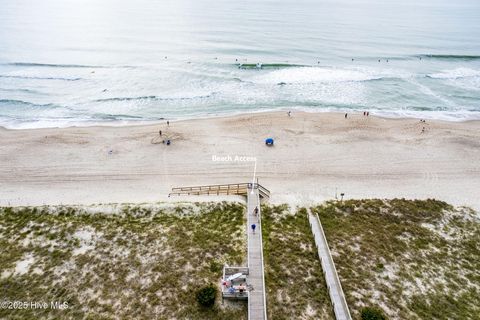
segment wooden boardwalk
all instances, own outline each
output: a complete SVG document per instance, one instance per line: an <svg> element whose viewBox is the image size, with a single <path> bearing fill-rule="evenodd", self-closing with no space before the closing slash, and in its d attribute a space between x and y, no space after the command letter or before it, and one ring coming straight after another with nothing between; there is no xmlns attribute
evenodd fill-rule
<svg viewBox="0 0 480 320"><path fill-rule="evenodd" d="M248 249L248 265L249 269L248 282L254 288L249 292L248 305L248 320L267 320L266 309L265 284L264 277L263 249L262 238L260 200L258 184L249 184L247 196L247 227ZM258 215L253 214L256 207L258 207ZM256 225L255 233L252 230L252 224Z"/></svg>
<svg viewBox="0 0 480 320"><path fill-rule="evenodd" d="M181 187L174 187L168 196L197 195L245 195L247 198L247 219L248 259L248 272L244 272L247 276L247 280L248 284L251 289L248 293L248 320L267 320L264 272L262 233L261 221L260 198L267 199L270 197L270 191L257 183L238 183L236 184L212 185ZM254 233L251 227L254 223L256 228ZM258 207L258 214L254 214L254 210ZM239 266L237 272L241 272Z"/></svg>
<svg viewBox="0 0 480 320"><path fill-rule="evenodd" d="M321 263L334 311L335 317L338 320L351 320L351 316L348 307L343 291L331 253L318 215L309 213L309 221L311 226Z"/></svg>

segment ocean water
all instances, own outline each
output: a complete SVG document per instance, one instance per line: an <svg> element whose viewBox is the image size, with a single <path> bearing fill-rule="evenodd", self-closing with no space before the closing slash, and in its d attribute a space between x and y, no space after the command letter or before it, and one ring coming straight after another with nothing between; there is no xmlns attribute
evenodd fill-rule
<svg viewBox="0 0 480 320"><path fill-rule="evenodd" d="M135 122L203 117L269 110L352 111L368 110L372 114L394 117L412 116L457 121L480 118L480 0L405 0L135 0L0 0L0 126L11 128L26 128Z"/></svg>

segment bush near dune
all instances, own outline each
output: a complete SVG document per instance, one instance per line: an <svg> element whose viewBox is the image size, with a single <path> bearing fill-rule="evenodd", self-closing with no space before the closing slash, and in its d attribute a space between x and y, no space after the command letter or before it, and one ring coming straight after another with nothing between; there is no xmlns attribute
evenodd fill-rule
<svg viewBox="0 0 480 320"><path fill-rule="evenodd" d="M209 308L214 306L213 305L215 304L215 300L217 293L218 289L212 284L210 284L198 290L196 297L197 301L201 306Z"/></svg>
<svg viewBox="0 0 480 320"><path fill-rule="evenodd" d="M373 307L366 307L361 310L361 319L364 320L387 320L386 316L383 313L380 309Z"/></svg>

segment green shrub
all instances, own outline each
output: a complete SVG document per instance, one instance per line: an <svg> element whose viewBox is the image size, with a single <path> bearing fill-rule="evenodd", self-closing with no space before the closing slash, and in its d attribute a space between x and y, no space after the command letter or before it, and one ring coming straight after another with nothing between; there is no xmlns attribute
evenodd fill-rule
<svg viewBox="0 0 480 320"><path fill-rule="evenodd" d="M201 306L206 307L211 307L214 305L217 292L218 289L212 284L210 284L202 288L197 292L196 297L197 301Z"/></svg>
<svg viewBox="0 0 480 320"><path fill-rule="evenodd" d="M217 261L213 260L212 260L209 267L210 271L214 273L217 273L222 270L222 266L223 267L221 263Z"/></svg>
<svg viewBox="0 0 480 320"><path fill-rule="evenodd" d="M364 320L387 320L386 316L383 313L380 309L373 307L364 307L361 311L361 319Z"/></svg>

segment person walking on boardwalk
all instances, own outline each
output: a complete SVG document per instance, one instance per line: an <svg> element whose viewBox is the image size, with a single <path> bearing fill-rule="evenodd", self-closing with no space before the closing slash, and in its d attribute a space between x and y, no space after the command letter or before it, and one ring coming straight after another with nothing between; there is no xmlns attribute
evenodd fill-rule
<svg viewBox="0 0 480 320"><path fill-rule="evenodd" d="M256 225L254 224L251 225L252 231L252 233L255 233Z"/></svg>
<svg viewBox="0 0 480 320"><path fill-rule="evenodd" d="M258 206L256 206L253 212L254 216L258 216L258 212L259 212Z"/></svg>

